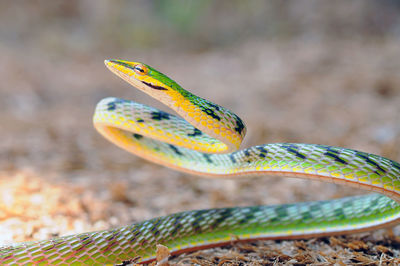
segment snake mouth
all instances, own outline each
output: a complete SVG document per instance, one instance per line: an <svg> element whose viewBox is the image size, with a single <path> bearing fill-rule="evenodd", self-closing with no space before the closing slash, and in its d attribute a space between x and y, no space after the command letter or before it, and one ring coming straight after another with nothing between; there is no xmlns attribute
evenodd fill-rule
<svg viewBox="0 0 400 266"><path fill-rule="evenodd" d="M168 90L167 88L160 86L155 85L151 83L143 81L141 81L141 82L149 87L154 89L157 90Z"/></svg>

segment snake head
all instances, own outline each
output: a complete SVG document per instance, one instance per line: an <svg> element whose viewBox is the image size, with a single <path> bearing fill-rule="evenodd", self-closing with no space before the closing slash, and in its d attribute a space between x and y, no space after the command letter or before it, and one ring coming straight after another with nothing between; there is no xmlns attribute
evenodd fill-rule
<svg viewBox="0 0 400 266"><path fill-rule="evenodd" d="M159 78L164 75L147 65L143 63L137 62L133 62L122 60L110 59L112 60L105 60L105 65L114 73L135 87L143 91L153 97L158 98L166 94L164 93L171 89L168 85L162 82L163 79Z"/></svg>
<svg viewBox="0 0 400 266"><path fill-rule="evenodd" d="M105 64L110 70L135 87L139 89L168 106L199 130L205 132L210 136L224 143L230 144L223 146L222 152L230 152L238 149L245 134L246 129L242 120L229 110L212 103L189 92L184 89L172 79L148 65L142 63L111 59L113 60L105 60ZM219 126L220 121L224 121L222 128ZM219 128L215 130L210 130L210 128L215 128Z"/></svg>

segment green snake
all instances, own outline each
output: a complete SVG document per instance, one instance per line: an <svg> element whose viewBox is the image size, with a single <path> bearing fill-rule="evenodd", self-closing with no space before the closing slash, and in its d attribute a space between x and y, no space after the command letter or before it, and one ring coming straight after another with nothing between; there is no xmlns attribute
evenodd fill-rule
<svg viewBox="0 0 400 266"><path fill-rule="evenodd" d="M106 60L105 64L113 72L129 83L170 107L183 118L131 101L115 98L102 99L97 105L93 120L95 128L106 138L118 146L150 161L191 174L216 177L245 177L253 175L280 175L319 180L352 186L381 193L331 200L269 206L240 207L187 211L157 218L115 229L72 235L43 241L20 243L0 248L0 264L94 264L119 263L132 260L142 263L155 260L156 244L163 244L174 254L222 245L235 241L262 239L295 239L361 232L399 224L400 217L400 164L392 160L376 155L349 149L315 144L282 143L266 144L237 151L246 131L243 121L231 111L186 91L173 80L146 64L119 60Z"/></svg>

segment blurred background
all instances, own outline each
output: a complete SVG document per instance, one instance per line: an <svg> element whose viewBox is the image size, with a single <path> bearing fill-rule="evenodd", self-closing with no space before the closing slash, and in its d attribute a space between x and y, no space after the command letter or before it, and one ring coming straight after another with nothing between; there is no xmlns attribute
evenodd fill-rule
<svg viewBox="0 0 400 266"><path fill-rule="evenodd" d="M123 225L136 221L188 209L257 204L270 204L331 198L354 194L353 189L295 179L261 178L246 180L206 180L183 174L152 164L120 150L102 138L93 128L91 119L96 103L104 97L112 96L138 101L168 110L114 75L104 67L103 60L111 58L145 62L171 77L184 87L199 95L234 111L247 123L248 135L242 147L271 142L299 142L324 144L348 147L382 155L400 162L400 3L394 0L374 1L357 0L353 1L234 1L154 0L130 1L88 0L48 1L35 0L31 1L0 1L0 224L0 243L37 239Z"/></svg>

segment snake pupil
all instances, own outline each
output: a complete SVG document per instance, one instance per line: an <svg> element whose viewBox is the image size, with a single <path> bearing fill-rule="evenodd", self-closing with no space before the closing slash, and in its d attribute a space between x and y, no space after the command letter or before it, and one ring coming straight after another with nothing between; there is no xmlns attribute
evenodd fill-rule
<svg viewBox="0 0 400 266"><path fill-rule="evenodd" d="M142 65L135 65L134 67L134 71L138 74L142 75L146 73L147 72L147 68L146 68Z"/></svg>

